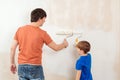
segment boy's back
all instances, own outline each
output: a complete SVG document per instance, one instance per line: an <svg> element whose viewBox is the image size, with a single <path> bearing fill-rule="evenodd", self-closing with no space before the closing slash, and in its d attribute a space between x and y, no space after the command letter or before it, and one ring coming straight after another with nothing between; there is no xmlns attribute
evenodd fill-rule
<svg viewBox="0 0 120 80"><path fill-rule="evenodd" d="M87 56L82 56L77 60L76 65L76 70L81 70L82 71L81 75L80 80L92 80L91 67L91 55L89 54L85 55Z"/></svg>

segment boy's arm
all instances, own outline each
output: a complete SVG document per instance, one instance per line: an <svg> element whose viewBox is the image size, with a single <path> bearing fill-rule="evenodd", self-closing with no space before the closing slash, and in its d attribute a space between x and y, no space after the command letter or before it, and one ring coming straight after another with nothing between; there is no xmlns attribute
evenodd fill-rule
<svg viewBox="0 0 120 80"><path fill-rule="evenodd" d="M80 80L81 74L81 70L77 70L76 77L76 79L74 80Z"/></svg>
<svg viewBox="0 0 120 80"><path fill-rule="evenodd" d="M11 63L10 61L11 65L11 72L15 74L16 70L15 59L15 52L18 44L17 40L14 40L11 47L10 55L10 59Z"/></svg>

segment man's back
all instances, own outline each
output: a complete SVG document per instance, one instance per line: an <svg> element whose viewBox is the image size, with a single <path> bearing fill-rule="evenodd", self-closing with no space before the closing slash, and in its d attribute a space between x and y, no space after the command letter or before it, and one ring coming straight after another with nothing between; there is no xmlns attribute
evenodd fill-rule
<svg viewBox="0 0 120 80"><path fill-rule="evenodd" d="M30 64L41 64L42 51L42 47L44 43L49 44L52 40L48 34L47 35L46 31L43 30L38 27L29 25L25 25L27 26L20 27L16 33L14 38L15 38L16 41L17 39L19 46L19 50L18 63L21 64L27 64L25 63Z"/></svg>

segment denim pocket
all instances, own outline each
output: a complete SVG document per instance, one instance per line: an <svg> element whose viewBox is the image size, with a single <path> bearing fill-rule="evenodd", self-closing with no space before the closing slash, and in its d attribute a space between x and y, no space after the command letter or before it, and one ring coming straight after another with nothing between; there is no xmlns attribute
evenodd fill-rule
<svg viewBox="0 0 120 80"><path fill-rule="evenodd" d="M19 77L26 77L26 72L27 72L25 67L23 66L18 66L18 73Z"/></svg>
<svg viewBox="0 0 120 80"><path fill-rule="evenodd" d="M42 66L30 65L19 65L18 69L18 73L19 77L26 77L26 78L34 80L34 79L37 80L44 80L44 75Z"/></svg>

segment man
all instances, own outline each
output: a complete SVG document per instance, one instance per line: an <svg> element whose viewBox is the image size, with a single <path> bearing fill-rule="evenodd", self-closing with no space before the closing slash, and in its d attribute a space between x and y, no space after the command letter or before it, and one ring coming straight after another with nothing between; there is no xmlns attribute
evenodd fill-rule
<svg viewBox="0 0 120 80"><path fill-rule="evenodd" d="M19 80L44 80L44 74L42 66L42 48L44 44L44 42L47 46L56 51L66 48L68 46L68 42L65 40L60 44L56 44L51 38L46 31L45 31L40 28L43 24L44 23L47 16L45 11L43 9L39 8L36 9L31 12L31 23L27 25L20 27L17 31L14 37L14 38L11 48L11 52L10 56L11 62L11 72L15 74L16 72L15 55L16 50L17 46L19 46L18 63L18 72Z"/></svg>

